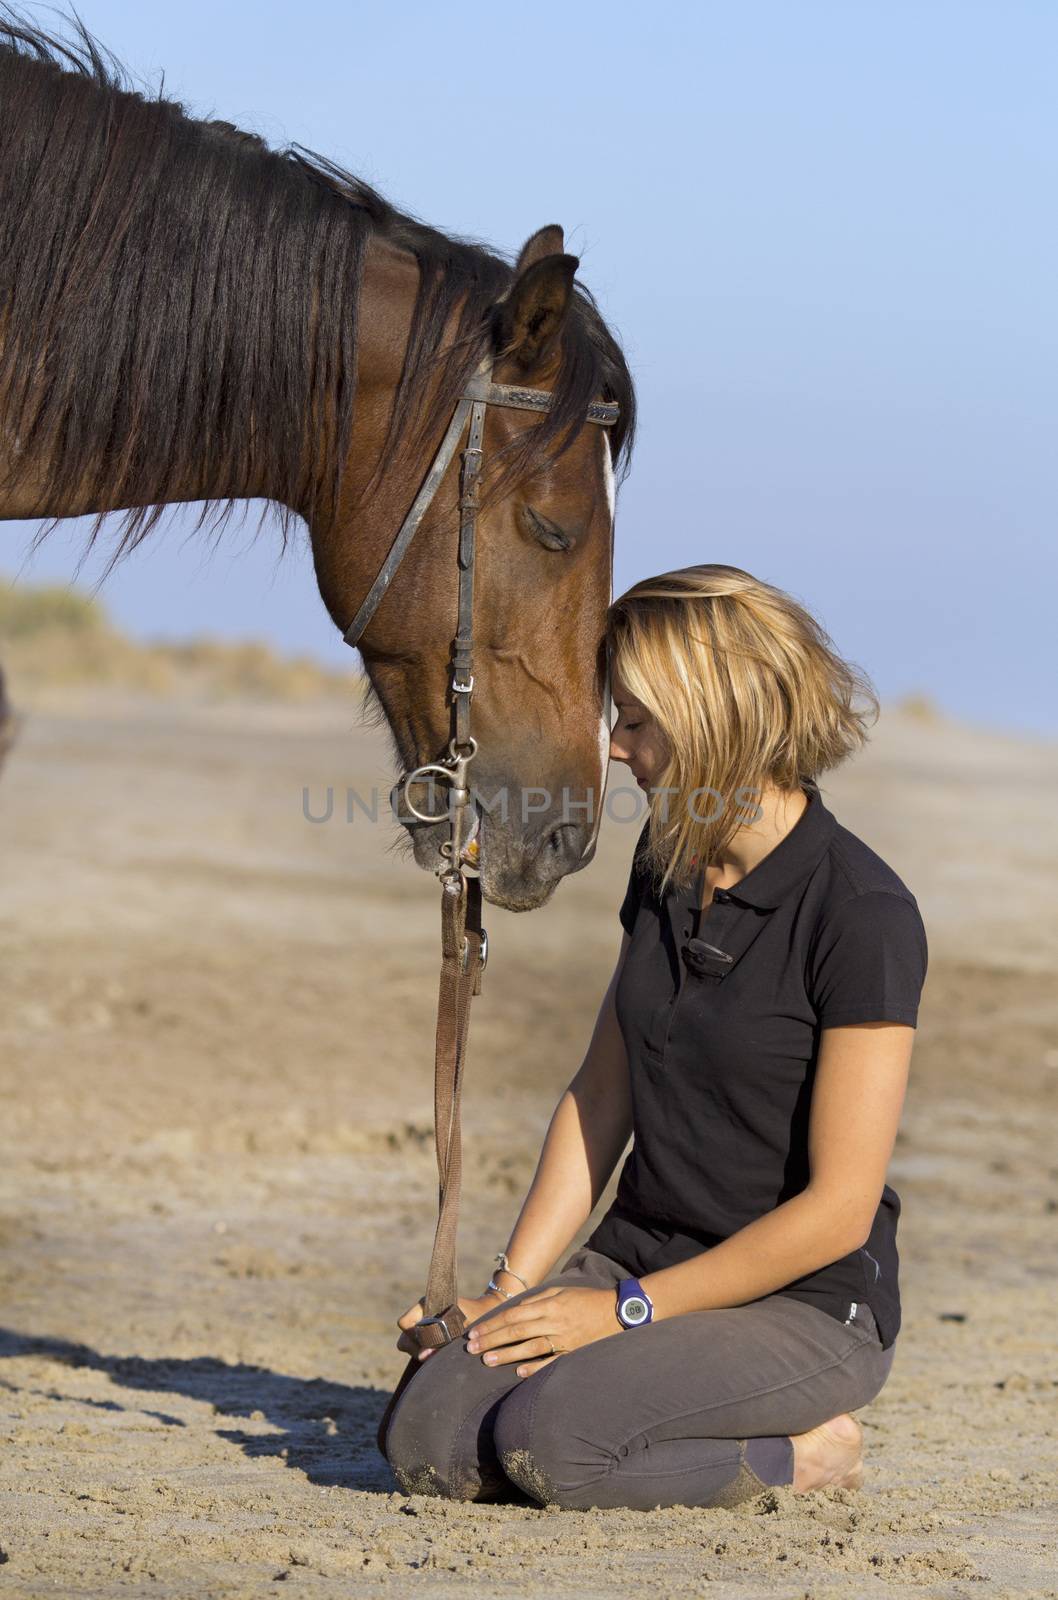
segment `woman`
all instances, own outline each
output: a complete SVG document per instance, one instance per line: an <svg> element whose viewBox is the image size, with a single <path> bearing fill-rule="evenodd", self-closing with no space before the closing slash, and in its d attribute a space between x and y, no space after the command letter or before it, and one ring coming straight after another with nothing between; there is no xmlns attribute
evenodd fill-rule
<svg viewBox="0 0 1058 1600"><path fill-rule="evenodd" d="M821 627L788 595L736 568L706 564L638 583L610 608L607 642L617 711L610 755L626 763L651 800L620 913L625 936L585 1059L554 1111L532 1186L487 1292L459 1302L473 1323L465 1335L428 1356L393 1412L386 1450L404 1491L480 1500L509 1497L513 1485L538 1503L580 1508L732 1505L772 1485L857 1487L862 1479L862 1433L851 1413L875 1398L890 1370L900 1320L895 1235L899 1198L884 1182L904 1097L928 947L915 899L893 870L826 809L816 779L862 745L875 699L864 677L837 656ZM612 1207L558 1274L544 1276L588 1219L632 1134ZM421 1303L398 1319L405 1331L423 1315Z"/></svg>

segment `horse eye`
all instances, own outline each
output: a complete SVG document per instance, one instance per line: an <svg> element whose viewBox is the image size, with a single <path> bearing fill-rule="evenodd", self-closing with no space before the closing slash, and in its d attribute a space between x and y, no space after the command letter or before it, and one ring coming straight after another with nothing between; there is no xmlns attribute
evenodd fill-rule
<svg viewBox="0 0 1058 1600"><path fill-rule="evenodd" d="M545 548L552 551L561 552L569 551L573 547L574 539L554 521L526 505L520 508L520 515L524 529Z"/></svg>

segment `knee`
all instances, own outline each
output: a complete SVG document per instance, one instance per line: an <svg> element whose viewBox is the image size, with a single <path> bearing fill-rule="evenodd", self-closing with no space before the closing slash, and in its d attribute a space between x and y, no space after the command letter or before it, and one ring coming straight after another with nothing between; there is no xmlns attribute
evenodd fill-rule
<svg viewBox="0 0 1058 1600"><path fill-rule="evenodd" d="M558 1361L522 1383L502 1402L493 1430L498 1461L509 1480L540 1505L580 1510L589 1503L588 1492L606 1466L577 1424L567 1386L554 1380L562 1363Z"/></svg>
<svg viewBox="0 0 1058 1600"><path fill-rule="evenodd" d="M404 1494L423 1494L462 1501L491 1498L507 1484L504 1475L483 1456L480 1435L483 1419L480 1398L467 1393L461 1378L466 1370L466 1353L456 1343L431 1356L400 1396L386 1431L386 1458Z"/></svg>
<svg viewBox="0 0 1058 1600"><path fill-rule="evenodd" d="M428 1496L454 1500L472 1501L482 1498L493 1485L485 1485L474 1463L461 1461L450 1437L439 1437L421 1428L412 1420L411 1425L399 1425L395 1416L386 1438L386 1457L403 1494Z"/></svg>
<svg viewBox="0 0 1058 1600"><path fill-rule="evenodd" d="M473 1486L468 1485L461 1490L454 1484L438 1458L421 1448L409 1450L394 1449L392 1444L387 1441L387 1457L399 1487L406 1496L419 1495L451 1499L474 1500Z"/></svg>
<svg viewBox="0 0 1058 1600"><path fill-rule="evenodd" d="M406 1494L470 1501L484 1497L494 1485L486 1483L474 1451L461 1448L464 1417L456 1396L448 1385L436 1383L437 1373L428 1374L435 1382L427 1382L428 1369L440 1361L440 1351L413 1377L393 1411L385 1439L385 1455L401 1490Z"/></svg>

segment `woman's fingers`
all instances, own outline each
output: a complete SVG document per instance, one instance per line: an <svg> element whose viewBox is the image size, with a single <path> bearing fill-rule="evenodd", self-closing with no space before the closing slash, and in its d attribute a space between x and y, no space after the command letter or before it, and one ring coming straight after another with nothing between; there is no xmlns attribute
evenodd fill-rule
<svg viewBox="0 0 1058 1600"><path fill-rule="evenodd" d="M424 1310L421 1300L397 1319L397 1326L403 1330L396 1342L397 1349L409 1354L414 1353L418 1348L417 1343L413 1340L409 1331L423 1318Z"/></svg>
<svg viewBox="0 0 1058 1600"><path fill-rule="evenodd" d="M516 1376L525 1378L532 1375L558 1359L561 1351L553 1356L549 1355L543 1359L520 1363L516 1369Z"/></svg>
<svg viewBox="0 0 1058 1600"><path fill-rule="evenodd" d="M533 1315L532 1309L520 1305L515 1311L485 1321L471 1330L468 1336L468 1347L472 1353L495 1350L509 1345L515 1341L539 1337L543 1329L554 1326L554 1314L549 1317L545 1309Z"/></svg>
<svg viewBox="0 0 1058 1600"><path fill-rule="evenodd" d="M501 1348L487 1351L480 1357L487 1366L496 1366L541 1359L542 1355L548 1359L559 1353L552 1350L552 1340L547 1334L530 1337L518 1343L506 1344Z"/></svg>

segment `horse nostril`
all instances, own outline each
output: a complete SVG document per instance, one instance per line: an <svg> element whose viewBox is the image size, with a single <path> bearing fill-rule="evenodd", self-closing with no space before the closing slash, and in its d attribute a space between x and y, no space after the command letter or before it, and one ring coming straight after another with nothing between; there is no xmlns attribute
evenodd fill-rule
<svg viewBox="0 0 1058 1600"><path fill-rule="evenodd" d="M571 856L579 849L579 825L575 822L566 822L553 827L548 838L548 844L555 855Z"/></svg>
<svg viewBox="0 0 1058 1600"><path fill-rule="evenodd" d="M541 854L548 854L550 859L571 862L578 860L582 851L581 827L575 820L553 825L542 839Z"/></svg>

